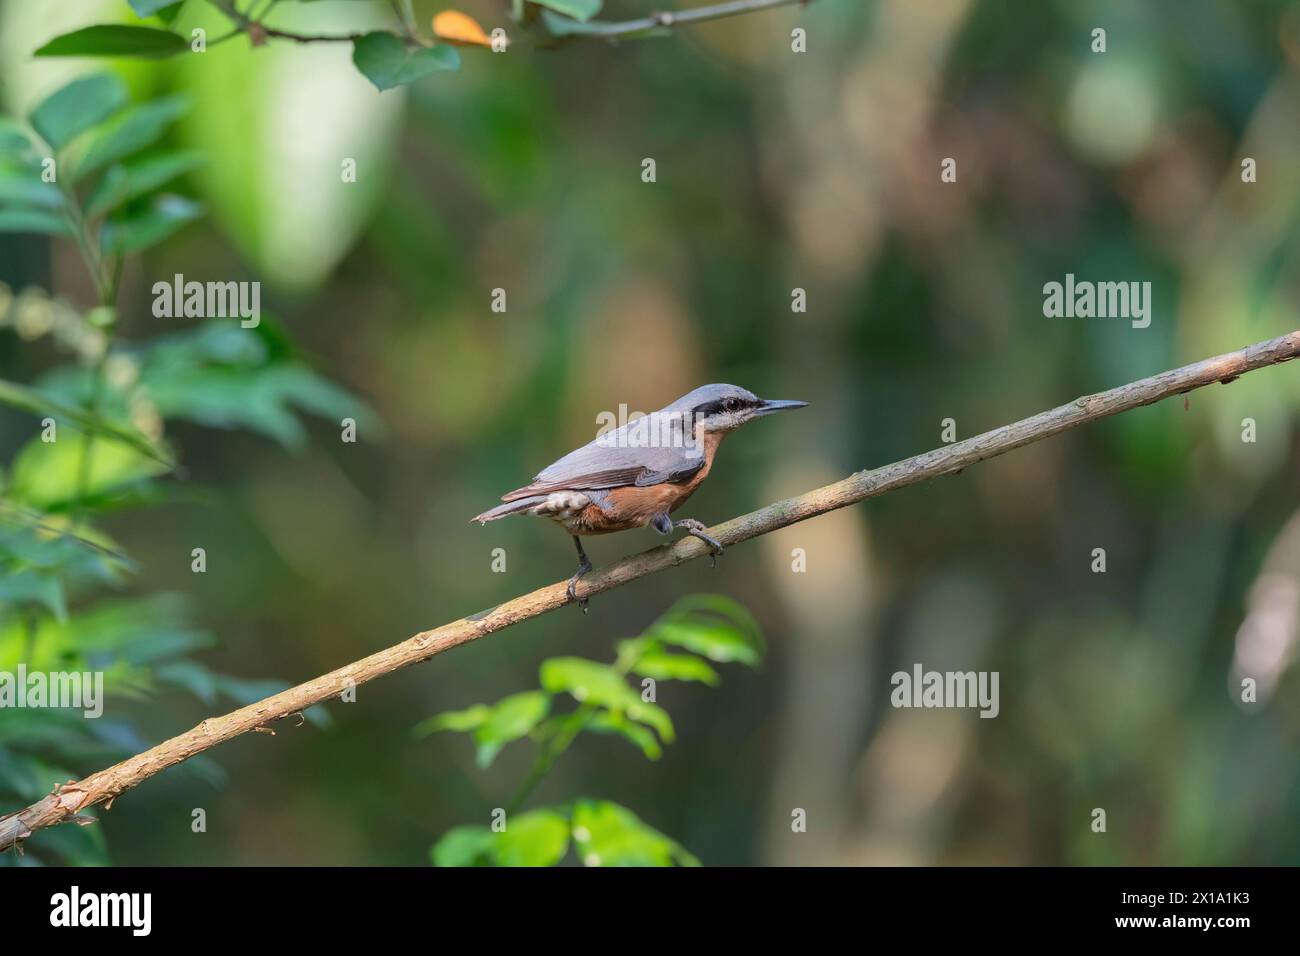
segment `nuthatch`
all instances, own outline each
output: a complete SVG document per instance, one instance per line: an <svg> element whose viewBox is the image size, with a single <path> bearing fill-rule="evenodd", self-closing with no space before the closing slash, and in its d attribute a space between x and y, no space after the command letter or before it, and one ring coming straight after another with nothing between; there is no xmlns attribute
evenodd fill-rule
<svg viewBox="0 0 1300 956"><path fill-rule="evenodd" d="M530 484L501 496L504 503L471 519L482 523L520 512L549 518L562 525L574 538L580 566L568 583L569 598L577 601L575 585L592 568L579 536L614 532L648 525L666 536L677 526L707 543L715 556L723 552L721 545L706 533L706 525L695 519L672 520L669 515L687 500L708 474L721 439L729 432L754 419L780 410L804 407L807 402L764 400L736 385L714 384L700 387L650 415L635 419L601 436L543 469Z"/></svg>

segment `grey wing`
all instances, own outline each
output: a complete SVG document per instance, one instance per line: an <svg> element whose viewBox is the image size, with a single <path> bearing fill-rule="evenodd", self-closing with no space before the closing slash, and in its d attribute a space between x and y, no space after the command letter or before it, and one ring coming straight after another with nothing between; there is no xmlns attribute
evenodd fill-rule
<svg viewBox="0 0 1300 956"><path fill-rule="evenodd" d="M541 471L530 485L504 496L503 500L560 489L600 489L631 485L641 486L685 480L701 468L705 462L698 446L675 446L671 443L645 444L629 439L624 426L568 454Z"/></svg>

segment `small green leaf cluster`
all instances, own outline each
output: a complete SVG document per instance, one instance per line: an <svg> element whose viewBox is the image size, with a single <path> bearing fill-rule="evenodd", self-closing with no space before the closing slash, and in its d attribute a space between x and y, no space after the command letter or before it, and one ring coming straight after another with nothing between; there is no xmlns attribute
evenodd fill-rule
<svg viewBox="0 0 1300 956"><path fill-rule="evenodd" d="M461 826L448 831L430 852L436 866L551 866L560 863L572 848L577 859L586 866L698 866L701 862L675 840L650 827L627 808L613 802L583 799L564 806L532 810L514 816L499 833L483 826Z"/></svg>
<svg viewBox="0 0 1300 956"><path fill-rule="evenodd" d="M652 688L662 680L692 681L714 687L720 679L715 664L741 663L756 667L765 649L756 620L737 602L718 595L694 595L681 600L641 635L620 642L612 665L576 657L549 658L540 664L539 689L513 694L497 702L435 715L414 728L418 737L446 730L474 735L478 766L486 770L505 746L526 738L539 748L538 759L512 804L518 804L582 731L619 735L638 747L648 759L657 760L677 733L668 712L656 702ZM563 859L570 845L585 865L690 865L698 862L678 844L644 824L630 810L609 802L584 799L567 805L508 816L502 828L464 825L446 833L432 850L436 865L551 865ZM628 682L633 674L643 679L640 691ZM566 700L577 706L559 714L555 712Z"/></svg>

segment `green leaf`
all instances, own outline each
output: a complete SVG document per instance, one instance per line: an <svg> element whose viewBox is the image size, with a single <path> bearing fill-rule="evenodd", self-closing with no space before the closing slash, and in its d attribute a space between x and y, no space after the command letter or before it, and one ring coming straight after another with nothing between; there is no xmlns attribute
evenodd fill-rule
<svg viewBox="0 0 1300 956"><path fill-rule="evenodd" d="M640 724L632 722L619 712L601 711L591 716L586 725L586 729L601 733L615 733L624 737L640 748L645 756L651 760L658 760L662 755L662 748L653 732Z"/></svg>
<svg viewBox="0 0 1300 956"><path fill-rule="evenodd" d="M459 55L453 47L443 44L427 47L409 48L397 35L384 31L376 31L354 40L353 58L354 66L381 91L410 83L434 72L459 69Z"/></svg>
<svg viewBox="0 0 1300 956"><path fill-rule="evenodd" d="M464 732L475 730L484 723L492 712L492 708L483 704L476 704L464 710L445 712L426 719L417 724L412 733L417 737L422 737L445 730Z"/></svg>
<svg viewBox="0 0 1300 956"><path fill-rule="evenodd" d="M755 647L762 649L763 643L760 625L744 605L729 597L713 594L694 594L683 598L676 602L668 612L670 616L683 615L699 615L720 617L743 633Z"/></svg>
<svg viewBox="0 0 1300 956"><path fill-rule="evenodd" d="M218 693L218 676L202 665L190 660L179 660L164 664L156 668L156 676L161 681L186 690L208 706L216 704Z"/></svg>
<svg viewBox="0 0 1300 956"><path fill-rule="evenodd" d="M584 22L589 20L599 12L602 6L602 0L530 0L535 4L549 9L577 21Z"/></svg>
<svg viewBox="0 0 1300 956"><path fill-rule="evenodd" d="M264 382L281 400L298 409L336 422L343 417L354 417L362 431L374 435L382 426L376 414L362 401L324 376L318 374L304 364L283 362L274 365L265 372Z"/></svg>
<svg viewBox="0 0 1300 956"><path fill-rule="evenodd" d="M55 150L60 150L80 134L105 121L125 106L128 99L126 88L122 80L113 74L95 74L72 81L39 104L29 117L34 130Z"/></svg>
<svg viewBox="0 0 1300 956"><path fill-rule="evenodd" d="M553 865L562 859L568 847L570 833L569 820L555 811L542 809L530 811L507 819L505 830L496 834L493 848L495 863L500 866L521 867L544 867Z"/></svg>
<svg viewBox="0 0 1300 956"><path fill-rule="evenodd" d="M162 593L139 599L96 603L91 609L82 610L67 624L45 623L39 631L37 645L48 649L55 656L80 661L96 655L110 655L129 666L140 666L178 659L185 654L211 646L212 636L189 625L184 599L178 595Z"/></svg>
<svg viewBox="0 0 1300 956"><path fill-rule="evenodd" d="M541 664L540 677L542 686L551 693L567 692L581 703L590 703L602 706L611 711L622 713L633 720L652 726L666 743L674 740L674 730L667 712L655 704L642 701L640 695L627 684L623 676L611 667L581 658L566 657L549 659Z"/></svg>
<svg viewBox="0 0 1300 956"><path fill-rule="evenodd" d="M115 580L118 570L135 567L129 558L118 550L111 539L88 525L74 525L61 516L49 516L39 510L24 508L6 499L0 499L0 522L8 526L0 530L0 562L46 570L56 570L70 577L85 571L102 580Z"/></svg>
<svg viewBox="0 0 1300 956"><path fill-rule="evenodd" d="M47 442L36 436L21 450L13 462L7 496L19 502L38 507L60 506L78 501L81 497L164 473L168 468L125 443L101 436L97 438L87 453L87 436L66 426L59 429L56 441Z"/></svg>
<svg viewBox="0 0 1300 956"><path fill-rule="evenodd" d="M699 866L699 861L672 839L648 826L629 810L613 802L584 800L575 805L571 820L572 836L579 857L586 866L647 866L664 867L674 865Z"/></svg>
<svg viewBox="0 0 1300 956"><path fill-rule="evenodd" d="M75 589L81 586L120 582L123 571L135 568L131 560L115 549L111 540L88 526L72 526L61 516L48 516L37 510L24 508L7 499L0 502L0 522L7 526L0 528L0 576L26 571L58 575L65 589Z"/></svg>
<svg viewBox="0 0 1300 956"><path fill-rule="evenodd" d="M18 123L6 117L0 117L0 157L26 157L31 153L33 146L26 133Z"/></svg>
<svg viewBox="0 0 1300 956"><path fill-rule="evenodd" d="M0 603L13 605L36 604L46 608L60 621L67 620L66 600L61 579L55 574L45 574L32 570L27 570L0 576Z"/></svg>
<svg viewBox="0 0 1300 956"><path fill-rule="evenodd" d="M62 236L73 236L73 231L66 221L61 217L42 210L17 208L0 210L0 233L35 233Z"/></svg>
<svg viewBox="0 0 1300 956"><path fill-rule="evenodd" d="M174 179L202 165L206 159L197 150L178 153L171 153L135 160L110 168L86 201L86 215L92 218L104 215L126 202L147 194Z"/></svg>
<svg viewBox="0 0 1300 956"><path fill-rule="evenodd" d="M654 626L653 635L658 639L684 648L720 663L739 662L751 665L757 664L761 656L736 629L721 625L704 624L697 621L663 621Z"/></svg>
<svg viewBox="0 0 1300 956"><path fill-rule="evenodd" d="M551 702L549 695L541 691L530 691L509 696L495 704L486 718L476 731L475 737L478 744L477 761L480 768L487 768L506 744L527 735L549 712Z"/></svg>
<svg viewBox="0 0 1300 956"><path fill-rule="evenodd" d="M56 185L42 181L40 176L34 169L12 168L0 162L0 202L43 207L47 209L60 209L63 204L63 195Z"/></svg>
<svg viewBox="0 0 1300 956"><path fill-rule="evenodd" d="M45 395L39 391L19 384L0 380L0 403L44 417L48 416L73 424L82 431L108 436L121 442L169 468L175 463L169 453L152 442L139 432Z"/></svg>
<svg viewBox="0 0 1300 956"><path fill-rule="evenodd" d="M91 26L56 37L35 51L33 55L40 57L116 56L154 58L168 57L189 50L189 43L178 34L165 30L141 26L108 24Z"/></svg>
<svg viewBox="0 0 1300 956"><path fill-rule="evenodd" d="M632 668L635 673L658 680L698 681L710 686L715 686L719 681L719 675L708 663L693 655L681 654L673 654L657 651L648 651L641 654Z"/></svg>
<svg viewBox="0 0 1300 956"><path fill-rule="evenodd" d="M454 828L443 835L432 848L431 855L434 865L441 867L461 867L486 865L493 851L496 835L485 826L462 826Z"/></svg>
<svg viewBox="0 0 1300 956"><path fill-rule="evenodd" d="M719 595L695 595L681 600L658 622L647 631L646 637L676 645L720 663L739 662L754 666L761 660L764 648L760 630L752 615L739 603Z"/></svg>
<svg viewBox="0 0 1300 956"><path fill-rule="evenodd" d="M99 131L89 143L85 151L74 163L74 178L78 179L111 163L131 155L157 141L173 123L188 111L190 102L183 96L172 96L137 106L121 113Z"/></svg>
<svg viewBox="0 0 1300 956"><path fill-rule="evenodd" d="M107 254L118 254L140 250L159 243L187 224L201 217L203 213L202 205L182 197L170 195L160 195L154 199L145 211L104 222L101 234L101 246Z"/></svg>
<svg viewBox="0 0 1300 956"><path fill-rule="evenodd" d="M164 337L146 355L140 380L164 418L183 418L210 427L253 429L291 448L301 446L306 434L293 412L298 409L319 414L337 423L341 417L354 417L363 435L374 435L380 423L367 405L299 362L271 360L266 340L260 335L271 326L265 316L257 330L245 329L230 321L211 321L190 332Z"/></svg>

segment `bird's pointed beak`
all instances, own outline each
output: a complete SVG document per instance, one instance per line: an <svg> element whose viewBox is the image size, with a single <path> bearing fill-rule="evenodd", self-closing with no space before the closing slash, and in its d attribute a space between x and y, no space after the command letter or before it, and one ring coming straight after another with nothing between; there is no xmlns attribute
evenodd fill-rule
<svg viewBox="0 0 1300 956"><path fill-rule="evenodd" d="M794 409L805 407L808 403L803 401L789 400L764 400L762 404L756 411L755 416L762 416L783 410Z"/></svg>

